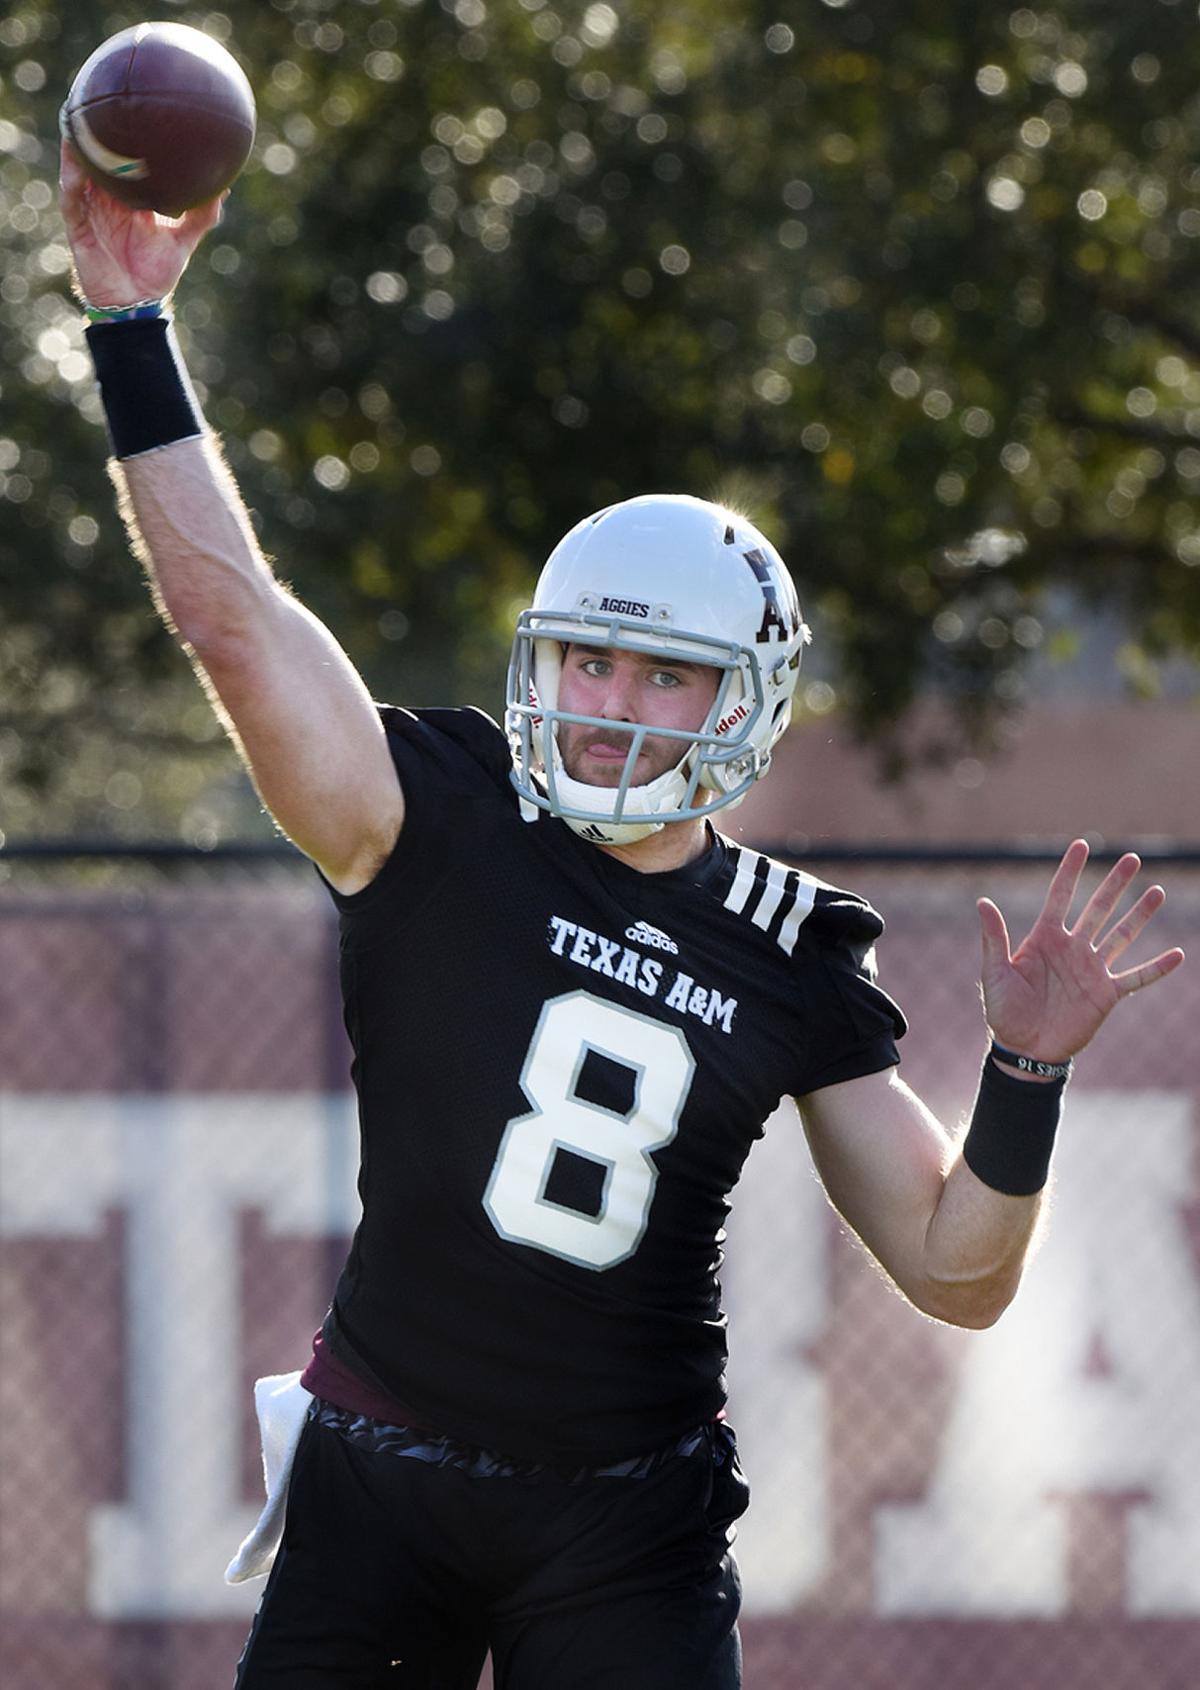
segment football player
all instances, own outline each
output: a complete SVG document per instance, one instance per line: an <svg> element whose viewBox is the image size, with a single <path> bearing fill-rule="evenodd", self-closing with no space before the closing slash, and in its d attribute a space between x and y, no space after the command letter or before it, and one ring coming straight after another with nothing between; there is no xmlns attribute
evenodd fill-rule
<svg viewBox="0 0 1200 1690"><path fill-rule="evenodd" d="M1116 963L1164 899L1153 886L1117 913L1139 863L1125 856L1069 921L1087 846L1073 843L1052 880L1041 917L1014 953L996 906L980 901L988 1049L966 1140L958 1147L896 1073L903 1016L873 978L880 919L864 901L719 835L711 823L765 774L790 714L807 633L789 575L769 540L739 514L684 495L636 497L585 518L553 550L515 634L503 728L476 710L377 708L331 634L273 577L191 392L163 307L216 206L166 227L88 185L67 153L63 201L131 539L274 818L318 867L340 912L342 981L362 1130L362 1220L303 1380L314 1400L295 1455L285 1531L236 1680L242 1690L471 1689L490 1649L499 1690L731 1690L740 1680L733 1528L748 1499L725 1409L725 1337L718 1278L728 1195L778 1100L795 1095L828 1197L914 1306L939 1320L983 1328L1014 1295L1036 1223L1067 1071L1119 999L1179 965L1176 949L1120 973Z"/></svg>

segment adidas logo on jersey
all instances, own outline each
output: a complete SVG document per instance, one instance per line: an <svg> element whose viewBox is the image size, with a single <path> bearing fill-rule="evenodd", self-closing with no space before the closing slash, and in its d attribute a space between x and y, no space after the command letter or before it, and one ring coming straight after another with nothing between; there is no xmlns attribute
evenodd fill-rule
<svg viewBox="0 0 1200 1690"><path fill-rule="evenodd" d="M641 943L678 956L678 945L667 935L644 921L639 921L626 929L625 937L637 943Z"/></svg>

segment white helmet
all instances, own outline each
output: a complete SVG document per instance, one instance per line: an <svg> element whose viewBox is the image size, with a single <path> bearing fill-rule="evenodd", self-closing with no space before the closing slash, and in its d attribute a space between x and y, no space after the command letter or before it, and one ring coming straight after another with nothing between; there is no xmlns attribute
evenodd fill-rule
<svg viewBox="0 0 1200 1690"><path fill-rule="evenodd" d="M531 608L520 613L508 674L505 724L514 754L513 782L522 798L566 821L580 835L597 843L630 844L674 821L691 820L739 801L769 767L772 748L788 725L803 647L809 640L793 583L779 555L759 530L739 514L689 495L647 495L615 504L581 521L558 543L542 571ZM570 643L713 666L723 672L713 705L699 732L629 723L630 745L620 783L611 789L574 780L564 770L556 737L559 722L610 727L614 724L557 708L563 649ZM681 740L680 763L646 785L631 783L646 735Z"/></svg>

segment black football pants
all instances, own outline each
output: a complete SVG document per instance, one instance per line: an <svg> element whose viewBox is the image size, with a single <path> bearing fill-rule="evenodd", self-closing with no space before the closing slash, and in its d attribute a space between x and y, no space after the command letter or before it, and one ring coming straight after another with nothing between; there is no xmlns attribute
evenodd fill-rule
<svg viewBox="0 0 1200 1690"><path fill-rule="evenodd" d="M283 1541L238 1669L234 1690L475 1690L490 1647L496 1690L738 1690L741 1680L737 1619L741 1591L726 1532L749 1500L730 1429L720 1424L706 1430L692 1454L674 1455L645 1476L479 1475L361 1446L311 1418L305 1425L293 1470Z"/></svg>

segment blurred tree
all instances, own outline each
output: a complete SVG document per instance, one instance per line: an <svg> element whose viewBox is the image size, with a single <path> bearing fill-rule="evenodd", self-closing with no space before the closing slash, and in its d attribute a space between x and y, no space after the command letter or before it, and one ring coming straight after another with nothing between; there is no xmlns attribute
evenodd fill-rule
<svg viewBox="0 0 1200 1690"><path fill-rule="evenodd" d="M943 7L930 0L820 0L802 8L744 0L692 0L687 8L556 0L229 0L223 12L170 0L158 10L226 39L250 72L261 110L254 160L180 290L177 314L193 370L279 570L335 629L380 697L497 702L510 624L550 543L584 511L638 490L681 489L740 502L779 540L821 634L838 652L836 696L886 752L918 688L949 693L968 735L1021 697L1023 658L1043 640L1042 597L1056 583L1126 616L1130 673L1148 687L1164 654L1200 652L1200 39L1183 0L1062 0L1052 8ZM0 316L6 349L1 428L0 823L13 834L72 828L213 838L253 814L205 707L149 608L115 521L54 192L57 104L86 53L139 14L94 0L14 0L0 24Z"/></svg>

